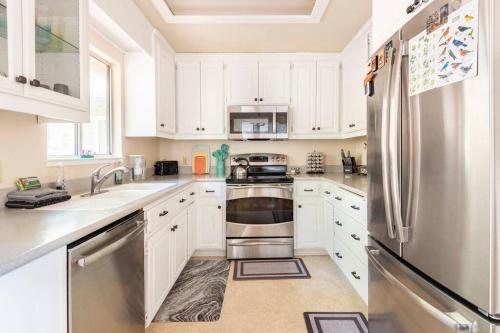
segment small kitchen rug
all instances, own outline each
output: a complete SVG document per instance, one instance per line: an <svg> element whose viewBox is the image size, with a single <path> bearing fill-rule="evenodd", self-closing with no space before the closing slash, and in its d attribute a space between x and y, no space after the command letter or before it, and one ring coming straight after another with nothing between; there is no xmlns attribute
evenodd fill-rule
<svg viewBox="0 0 500 333"><path fill-rule="evenodd" d="M235 266L233 280L252 280L283 279L307 279L311 277L302 259L298 258L291 259L280 259L238 260L235 262Z"/></svg>
<svg viewBox="0 0 500 333"><path fill-rule="evenodd" d="M368 333L368 324L363 314L358 312L305 312L304 317L307 327L308 333Z"/></svg>
<svg viewBox="0 0 500 333"><path fill-rule="evenodd" d="M173 287L161 306L153 321L156 322L206 322L219 320L221 312L230 266L230 262L226 260L190 260L186 265Z"/></svg>

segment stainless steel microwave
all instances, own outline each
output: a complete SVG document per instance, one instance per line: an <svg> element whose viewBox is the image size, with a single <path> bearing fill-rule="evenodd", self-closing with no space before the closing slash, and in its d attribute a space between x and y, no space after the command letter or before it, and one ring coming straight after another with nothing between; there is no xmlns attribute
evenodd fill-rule
<svg viewBox="0 0 500 333"><path fill-rule="evenodd" d="M288 138L288 106L228 106L228 118L229 139L234 140L282 140Z"/></svg>

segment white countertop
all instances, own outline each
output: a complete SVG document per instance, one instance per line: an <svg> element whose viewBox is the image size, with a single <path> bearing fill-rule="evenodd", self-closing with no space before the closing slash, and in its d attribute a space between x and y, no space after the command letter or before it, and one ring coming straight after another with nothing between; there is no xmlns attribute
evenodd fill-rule
<svg viewBox="0 0 500 333"><path fill-rule="evenodd" d="M64 210L24 209L0 209L0 276L46 254L56 249L69 244L81 238L150 204L164 196L181 189L188 185L198 181L225 181L225 177L218 177L210 175L203 176L180 175L174 176L151 177L144 183L158 184L158 188L146 194L124 206L114 209L95 211L91 210L69 211ZM357 175L347 176L337 173L318 175L299 175L294 178L298 181L303 180L327 180L358 194L365 196L367 187L366 177ZM166 187L167 182L170 186Z"/></svg>

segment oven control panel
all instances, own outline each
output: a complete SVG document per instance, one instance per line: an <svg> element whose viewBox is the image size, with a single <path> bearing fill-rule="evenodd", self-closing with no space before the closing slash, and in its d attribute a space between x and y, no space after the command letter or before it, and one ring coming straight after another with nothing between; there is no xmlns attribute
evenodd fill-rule
<svg viewBox="0 0 500 333"><path fill-rule="evenodd" d="M260 154L242 154L232 155L230 158L230 166L236 166L240 164L242 160L247 160L249 165L253 166L274 165L282 165L286 166L288 164L288 160L287 155L280 154L266 153Z"/></svg>

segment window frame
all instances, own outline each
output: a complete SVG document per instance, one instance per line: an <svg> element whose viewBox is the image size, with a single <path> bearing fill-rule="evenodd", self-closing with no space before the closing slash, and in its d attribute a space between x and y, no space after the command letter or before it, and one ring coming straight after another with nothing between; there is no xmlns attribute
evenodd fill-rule
<svg viewBox="0 0 500 333"><path fill-rule="evenodd" d="M91 57L104 64L107 70L106 74L107 80L106 90L107 100L106 106L107 110L107 141L108 141L106 154L94 154L93 158L81 158L82 144L82 123L74 123L74 128L75 142L73 155L48 155L47 151L47 161L49 165L64 162L64 164L92 164L99 161L119 161L123 157L114 155L114 147L113 143L114 133L113 123L114 125L113 106L113 64L103 58L94 52L90 52L89 57L89 62Z"/></svg>

